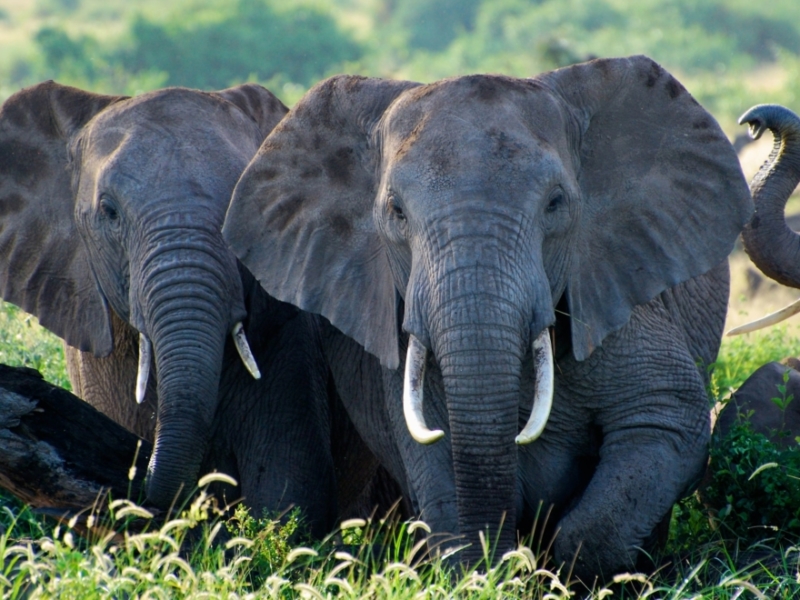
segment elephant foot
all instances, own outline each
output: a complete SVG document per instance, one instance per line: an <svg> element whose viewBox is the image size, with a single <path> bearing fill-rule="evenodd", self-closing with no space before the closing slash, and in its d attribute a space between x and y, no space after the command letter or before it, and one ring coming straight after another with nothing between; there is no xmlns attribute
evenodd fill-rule
<svg viewBox="0 0 800 600"><path fill-rule="evenodd" d="M580 528L570 522L569 516L562 521L560 530L556 537L553 548L553 555L557 565L563 565L562 572L567 573L571 568L572 576L590 587L597 577L602 581L609 580L616 574L627 571L635 573L639 553L638 548L630 546L618 535L613 534L613 523L606 523L606 527L598 527L599 523L593 523L590 532L584 527ZM599 534L600 529L604 532Z"/></svg>

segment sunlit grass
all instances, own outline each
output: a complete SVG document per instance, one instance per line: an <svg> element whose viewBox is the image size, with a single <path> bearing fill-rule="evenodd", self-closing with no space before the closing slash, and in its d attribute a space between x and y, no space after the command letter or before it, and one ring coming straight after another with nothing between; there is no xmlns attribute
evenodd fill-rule
<svg viewBox="0 0 800 600"><path fill-rule="evenodd" d="M201 493L190 507L174 519L163 524L150 517L144 510L126 501L111 503L103 516L97 515L87 537L79 537L72 522L57 526L51 533L34 539L15 536L14 525L0 537L0 554L3 560L0 589L4 598L305 598L491 599L532 598L540 599L595 598L739 598L744 590L760 598L792 598L798 591L798 548L789 548L777 556L777 565L738 567L732 551L696 552L688 560L654 575L630 573L619 575L605 585L596 584L590 589L568 583L569 574L546 563L546 557L524 545L493 559L490 544L484 546L485 562L470 570L455 569L439 557L429 555L413 531L424 526L418 522L398 523L392 519L342 523L342 527L323 542L293 546L285 544L292 534L285 523L269 521L273 534L271 543L238 534L242 510L237 518L225 522L207 495ZM263 561L265 552L277 560Z"/></svg>
<svg viewBox="0 0 800 600"><path fill-rule="evenodd" d="M67 376L63 344L60 339L40 326L37 319L11 304L0 301L0 363L12 366L25 366L38 370L46 380L68 390L72 390Z"/></svg>
<svg viewBox="0 0 800 600"><path fill-rule="evenodd" d="M295 512L278 520L251 516L241 507L233 514L219 514L209 497L203 494L186 511L164 525L124 500L94 517L85 538L68 522L57 524L6 498L0 511L0 550L3 560L0 572L0 595L4 598L262 598L610 598L793 598L800 594L800 548L775 544L768 535L752 547L714 530L713 520L694 496L677 508L669 547L658 563L665 565L654 574L624 574L588 590L571 580L568 565L555 565L540 546L530 540L503 556L497 556L490 541L484 546L485 562L466 572L429 550L422 540L423 524L398 522L395 518L347 521L326 540L310 543L303 537L302 516ZM800 354L800 342L790 325L724 341L713 375L712 393L715 399L724 398L759 366L769 361ZM0 307L0 362L23 364L44 370L49 380L59 385L67 384L61 341L39 327L36 320L8 304ZM85 529L89 522L84 514L77 523Z"/></svg>
<svg viewBox="0 0 800 600"><path fill-rule="evenodd" d="M715 400L727 400L732 392L736 389L757 369L768 362L781 360L789 356L800 357L800 338L791 333L788 326L779 326L761 331L723 339L721 349L712 374L712 395Z"/></svg>

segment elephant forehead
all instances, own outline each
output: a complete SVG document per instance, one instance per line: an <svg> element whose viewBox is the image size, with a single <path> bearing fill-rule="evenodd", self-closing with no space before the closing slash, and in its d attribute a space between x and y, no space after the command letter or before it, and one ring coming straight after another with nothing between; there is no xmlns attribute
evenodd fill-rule
<svg viewBox="0 0 800 600"><path fill-rule="evenodd" d="M132 192L148 187L178 187L189 185L198 193L207 188L219 191L220 185L229 194L256 147L252 143L248 152L247 141L233 131L203 128L195 128L192 135L182 135L153 121L140 121L129 127L117 121L96 123L77 144L76 156L80 156L82 179L96 179L101 187L127 189ZM136 189L129 189L134 181Z"/></svg>
<svg viewBox="0 0 800 600"><path fill-rule="evenodd" d="M120 129L129 133L127 137L146 147L151 154L161 150L173 152L177 149L202 149L206 152L216 153L241 154L247 161L255 153L261 140L261 136L255 123L230 103L208 93L181 88L169 88L148 93L117 104L96 118L91 125L91 135L94 140L114 137L113 130Z"/></svg>
<svg viewBox="0 0 800 600"><path fill-rule="evenodd" d="M558 152L565 151L563 117L551 94L527 81L495 76L470 76L440 82L407 91L387 113L381 125L383 159L393 163L431 161L441 170L453 170L457 167L503 165L511 163L528 164L541 158L545 146Z"/></svg>
<svg viewBox="0 0 800 600"><path fill-rule="evenodd" d="M145 121L157 123L166 129L178 128L196 125L202 120L212 118L218 121L222 115L228 114L238 116L236 112L226 105L222 100L204 92L183 88L167 88L143 94L112 106L95 120L100 123L112 121L121 122L130 125Z"/></svg>
<svg viewBox="0 0 800 600"><path fill-rule="evenodd" d="M534 189L542 185L554 184L566 177L565 164L558 149L527 130L518 120L513 128L506 122L467 123L456 113L442 114L405 138L388 139L384 149L385 181L391 188L422 192L451 190L479 192L485 188L509 191L513 188Z"/></svg>

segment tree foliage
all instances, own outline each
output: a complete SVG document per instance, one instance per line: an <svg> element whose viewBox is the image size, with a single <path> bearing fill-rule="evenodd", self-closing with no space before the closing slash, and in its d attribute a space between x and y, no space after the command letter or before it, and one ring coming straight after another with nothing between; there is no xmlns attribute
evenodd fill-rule
<svg viewBox="0 0 800 600"><path fill-rule="evenodd" d="M213 18L199 22L188 21L183 13L162 24L138 15L131 26L132 46L119 53L121 64L132 72L155 70L167 72L169 84L205 89L220 89L253 77L265 81L281 74L291 81L310 86L336 66L358 59L361 54L360 46L341 31L331 16L312 6L300 5L279 8L278 4L261 0L240 0L217 11Z"/></svg>
<svg viewBox="0 0 800 600"><path fill-rule="evenodd" d="M266 84L290 103L320 78L339 72L429 81L443 77L476 72L498 72L523 77L595 57L647 54L675 73L696 97L729 127L748 106L760 102L778 102L793 106L800 104L800 18L796 17L796 0L775 0L759 3L746 0L304 0L289 3L276 0L137 0L34 0L35 11L26 13L11 0L0 0L0 100L22 86L50 78L104 92L135 93L167 84L216 89L251 79ZM11 42L27 36L28 44Z"/></svg>

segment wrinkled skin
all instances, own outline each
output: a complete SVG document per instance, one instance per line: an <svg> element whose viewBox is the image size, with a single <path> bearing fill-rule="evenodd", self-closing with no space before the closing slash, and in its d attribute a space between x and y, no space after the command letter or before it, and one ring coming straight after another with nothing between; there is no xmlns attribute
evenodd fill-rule
<svg viewBox="0 0 800 600"><path fill-rule="evenodd" d="M725 436L740 419L748 422L754 432L763 434L773 442L784 449L796 445L795 437L800 436L800 404L792 399L783 411L773 399L785 400L792 396L800 399L800 373L795 368L775 362L770 362L757 369L740 387L733 395L717 418L714 429L715 435ZM785 393L781 392L777 386L785 386ZM796 359L791 359L795 366L799 364Z"/></svg>
<svg viewBox="0 0 800 600"><path fill-rule="evenodd" d="M147 480L148 502L167 508L179 494L194 490L198 476L216 469L237 478L240 487L221 491L230 502L242 497L259 515L262 509L281 511L294 504L303 508L314 533L322 536L336 517L336 485L331 454L328 373L321 353L317 318L270 298L226 247L219 232L235 181L268 132L288 110L261 86L247 85L209 94L175 87L132 98L103 96L48 82L23 90L8 100L0 112L0 196L4 214L0 235L0 290L5 298L38 316L41 322L75 348L67 352L71 380L79 395L155 445ZM140 332L153 342L152 370L145 402L137 407L134 398ZM256 381L242 365L229 332L241 320L263 377Z"/></svg>
<svg viewBox="0 0 800 600"><path fill-rule="evenodd" d="M632 567L640 547L675 501L698 481L706 459L709 424L702 370L717 354L728 291L726 256L753 207L735 155L719 127L672 76L645 57L594 61L524 80L495 76L460 77L427 85L352 77L335 77L315 86L268 137L238 182L222 232L232 249L272 295L330 320L326 341L337 388L358 429L437 534L454 535L470 545L459 555L469 564L481 557L478 532L489 528L488 539L499 539L498 556L515 543L515 527L528 528L540 502L553 503L559 533L553 547L557 561L569 561L581 546L576 572L586 578ZM533 374L530 344L545 327L556 325L556 395L552 416L540 439L523 448L513 442L530 411ZM403 358L409 333L429 350L424 393L427 425L445 430L445 439L425 447L411 440L401 409Z"/></svg>
<svg viewBox="0 0 800 600"><path fill-rule="evenodd" d="M784 211L787 201L800 181L800 117L786 108L778 105L760 105L750 109L741 117L740 122L749 124L751 133L757 138L768 129L774 136L773 149L768 159L750 183L755 207L754 214L743 230L742 235L745 250L756 265L764 274L784 285L800 289L800 236L787 225Z"/></svg>

